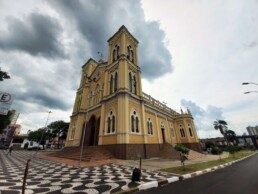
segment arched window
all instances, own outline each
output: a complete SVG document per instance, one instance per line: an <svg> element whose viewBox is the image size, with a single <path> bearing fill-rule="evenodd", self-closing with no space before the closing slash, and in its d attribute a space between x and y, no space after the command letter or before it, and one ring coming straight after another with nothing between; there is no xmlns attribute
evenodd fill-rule
<svg viewBox="0 0 258 194"><path fill-rule="evenodd" d="M78 98L77 111L81 110L80 109L82 98L82 94L80 94Z"/></svg>
<svg viewBox="0 0 258 194"><path fill-rule="evenodd" d="M82 84L84 85L86 82L86 77L88 76L84 75L83 77L83 81Z"/></svg>
<svg viewBox="0 0 258 194"><path fill-rule="evenodd" d="M134 132L135 132L134 125L134 116L132 114L131 119L131 131Z"/></svg>
<svg viewBox="0 0 258 194"><path fill-rule="evenodd" d="M115 116L113 114L112 119L112 131L114 134L115 130Z"/></svg>
<svg viewBox="0 0 258 194"><path fill-rule="evenodd" d="M120 57L120 48L121 47L117 46L117 59L121 58Z"/></svg>
<svg viewBox="0 0 258 194"><path fill-rule="evenodd" d="M106 133L109 134L114 134L116 130L116 118L115 114L112 109L107 113L106 120L107 124L106 125Z"/></svg>
<svg viewBox="0 0 258 194"><path fill-rule="evenodd" d="M185 132L181 124L179 128L180 132L181 138L185 138L186 136L185 137Z"/></svg>
<svg viewBox="0 0 258 194"><path fill-rule="evenodd" d="M71 129L70 138L70 139L74 139L75 131L76 128L74 124L73 124Z"/></svg>
<svg viewBox="0 0 258 194"><path fill-rule="evenodd" d="M131 61L133 64L134 62L134 52L130 45L128 45L127 48L127 59Z"/></svg>
<svg viewBox="0 0 258 194"><path fill-rule="evenodd" d="M117 91L118 79L118 75L116 71L115 75L114 86L114 91Z"/></svg>
<svg viewBox="0 0 258 194"><path fill-rule="evenodd" d="M127 46L127 59L131 60L130 59L130 46L131 45Z"/></svg>
<svg viewBox="0 0 258 194"><path fill-rule="evenodd" d="M172 124L170 129L171 133L171 136L174 137L175 137L175 134Z"/></svg>
<svg viewBox="0 0 258 194"><path fill-rule="evenodd" d="M188 128L190 136L191 137L193 137L193 134L190 124L188 124Z"/></svg>
<svg viewBox="0 0 258 194"><path fill-rule="evenodd" d="M132 92L132 75L130 71L129 74L129 91Z"/></svg>
<svg viewBox="0 0 258 194"><path fill-rule="evenodd" d="M131 126L131 132L134 133L140 133L140 119L138 114L135 109L131 112L131 124L130 122Z"/></svg>
<svg viewBox="0 0 258 194"><path fill-rule="evenodd" d="M133 79L133 93L136 94L137 94L137 87L136 76L134 74Z"/></svg>
<svg viewBox="0 0 258 194"><path fill-rule="evenodd" d="M113 53L113 63L116 59L116 50L114 48Z"/></svg>
<svg viewBox="0 0 258 194"><path fill-rule="evenodd" d="M132 49L131 52L131 60L134 64L134 53Z"/></svg>
<svg viewBox="0 0 258 194"><path fill-rule="evenodd" d="M111 120L109 116L108 119L108 128L107 133L110 133L111 125Z"/></svg>
<svg viewBox="0 0 258 194"><path fill-rule="evenodd" d="M153 135L153 127L152 122L150 118L149 117L147 121L148 135Z"/></svg>
<svg viewBox="0 0 258 194"><path fill-rule="evenodd" d="M139 120L137 116L135 120L136 122L136 133L139 133Z"/></svg>
<svg viewBox="0 0 258 194"><path fill-rule="evenodd" d="M110 94L112 94L113 90L113 75L111 75L110 84Z"/></svg>

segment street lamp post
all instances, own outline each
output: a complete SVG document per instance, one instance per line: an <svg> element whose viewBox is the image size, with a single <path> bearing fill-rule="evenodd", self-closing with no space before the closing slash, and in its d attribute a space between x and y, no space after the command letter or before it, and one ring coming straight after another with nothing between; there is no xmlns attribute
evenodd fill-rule
<svg viewBox="0 0 258 194"><path fill-rule="evenodd" d="M79 163L78 165L80 169L81 166L82 157L84 144L85 139L85 135L87 127L88 113L89 108L90 104L91 93L89 94L87 100L88 98L86 113L86 118L83 131L83 135L81 145L80 155L79 159ZM89 77L87 77L87 79L89 82L89 83L93 82L97 83L96 77L92 79Z"/></svg>
<svg viewBox="0 0 258 194"><path fill-rule="evenodd" d="M89 93L87 100L88 98L88 103L87 101L88 106L85 108L87 108L86 111L86 118L83 130L83 135L81 145L80 155L79 162L79 166L78 164L79 168L81 167L81 163L83 150L85 138L85 135L87 127L88 113L89 107L89 100L91 96Z"/></svg>
<svg viewBox="0 0 258 194"><path fill-rule="evenodd" d="M46 128L49 118L49 117L52 112L50 111L49 110L48 115L45 125L45 129Z"/></svg>
<svg viewBox="0 0 258 194"><path fill-rule="evenodd" d="M47 119L45 124L44 129L41 136L40 140L38 144L38 148L36 152L34 157L36 158L37 153L39 149L41 141L42 141L45 130L46 127L49 119L49 117L52 112L50 110L48 113Z"/></svg>

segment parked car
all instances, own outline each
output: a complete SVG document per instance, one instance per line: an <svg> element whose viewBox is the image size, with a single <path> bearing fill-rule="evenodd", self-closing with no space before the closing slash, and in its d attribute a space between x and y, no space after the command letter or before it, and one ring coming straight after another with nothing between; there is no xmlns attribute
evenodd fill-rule
<svg viewBox="0 0 258 194"><path fill-rule="evenodd" d="M35 146L31 147L28 147L27 150L43 150L43 147L41 146Z"/></svg>

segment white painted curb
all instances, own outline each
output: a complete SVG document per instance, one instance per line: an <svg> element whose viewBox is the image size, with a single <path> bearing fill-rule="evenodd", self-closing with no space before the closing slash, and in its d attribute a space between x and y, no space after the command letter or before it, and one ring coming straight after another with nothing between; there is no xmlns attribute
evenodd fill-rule
<svg viewBox="0 0 258 194"><path fill-rule="evenodd" d="M149 182L139 185L138 188L140 190L146 190L151 188L158 187L158 181L152 181L150 182Z"/></svg>
<svg viewBox="0 0 258 194"><path fill-rule="evenodd" d="M184 180L185 179L191 178L191 174L185 174L182 176Z"/></svg>
<svg viewBox="0 0 258 194"><path fill-rule="evenodd" d="M179 177L170 177L172 178L167 178L168 183L173 183L171 182L179 181Z"/></svg>
<svg viewBox="0 0 258 194"><path fill-rule="evenodd" d="M196 176L199 175L203 174L205 172L201 171L197 171L195 172Z"/></svg>

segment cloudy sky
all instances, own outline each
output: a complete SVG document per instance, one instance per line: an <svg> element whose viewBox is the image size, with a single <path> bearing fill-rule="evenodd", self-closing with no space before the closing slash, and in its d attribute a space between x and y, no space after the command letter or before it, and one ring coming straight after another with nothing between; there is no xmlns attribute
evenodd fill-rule
<svg viewBox="0 0 258 194"><path fill-rule="evenodd" d="M124 24L139 42L139 61L142 72L143 84L143 91L147 93L176 110L189 108L194 116L200 138L221 136L213 127L213 120L222 119L227 121L230 129L241 135L246 131L245 127L258 125L258 93L252 93L244 95L244 91L258 91L258 85L241 85L242 82L258 82L258 1L252 0L220 0L214 1L194 0L188 1L180 0L104 0L82 0L64 1L46 0L38 1L28 0L20 1L0 0L0 67L11 75L11 79L0 83L0 91L8 92L15 95L12 107L20 112L18 123L22 125L24 131L37 129L44 126L48 115L48 110L52 111L48 122L59 120L69 121L81 74L81 67L90 57L99 60L97 52L101 50L106 60L107 56L107 40Z"/></svg>

